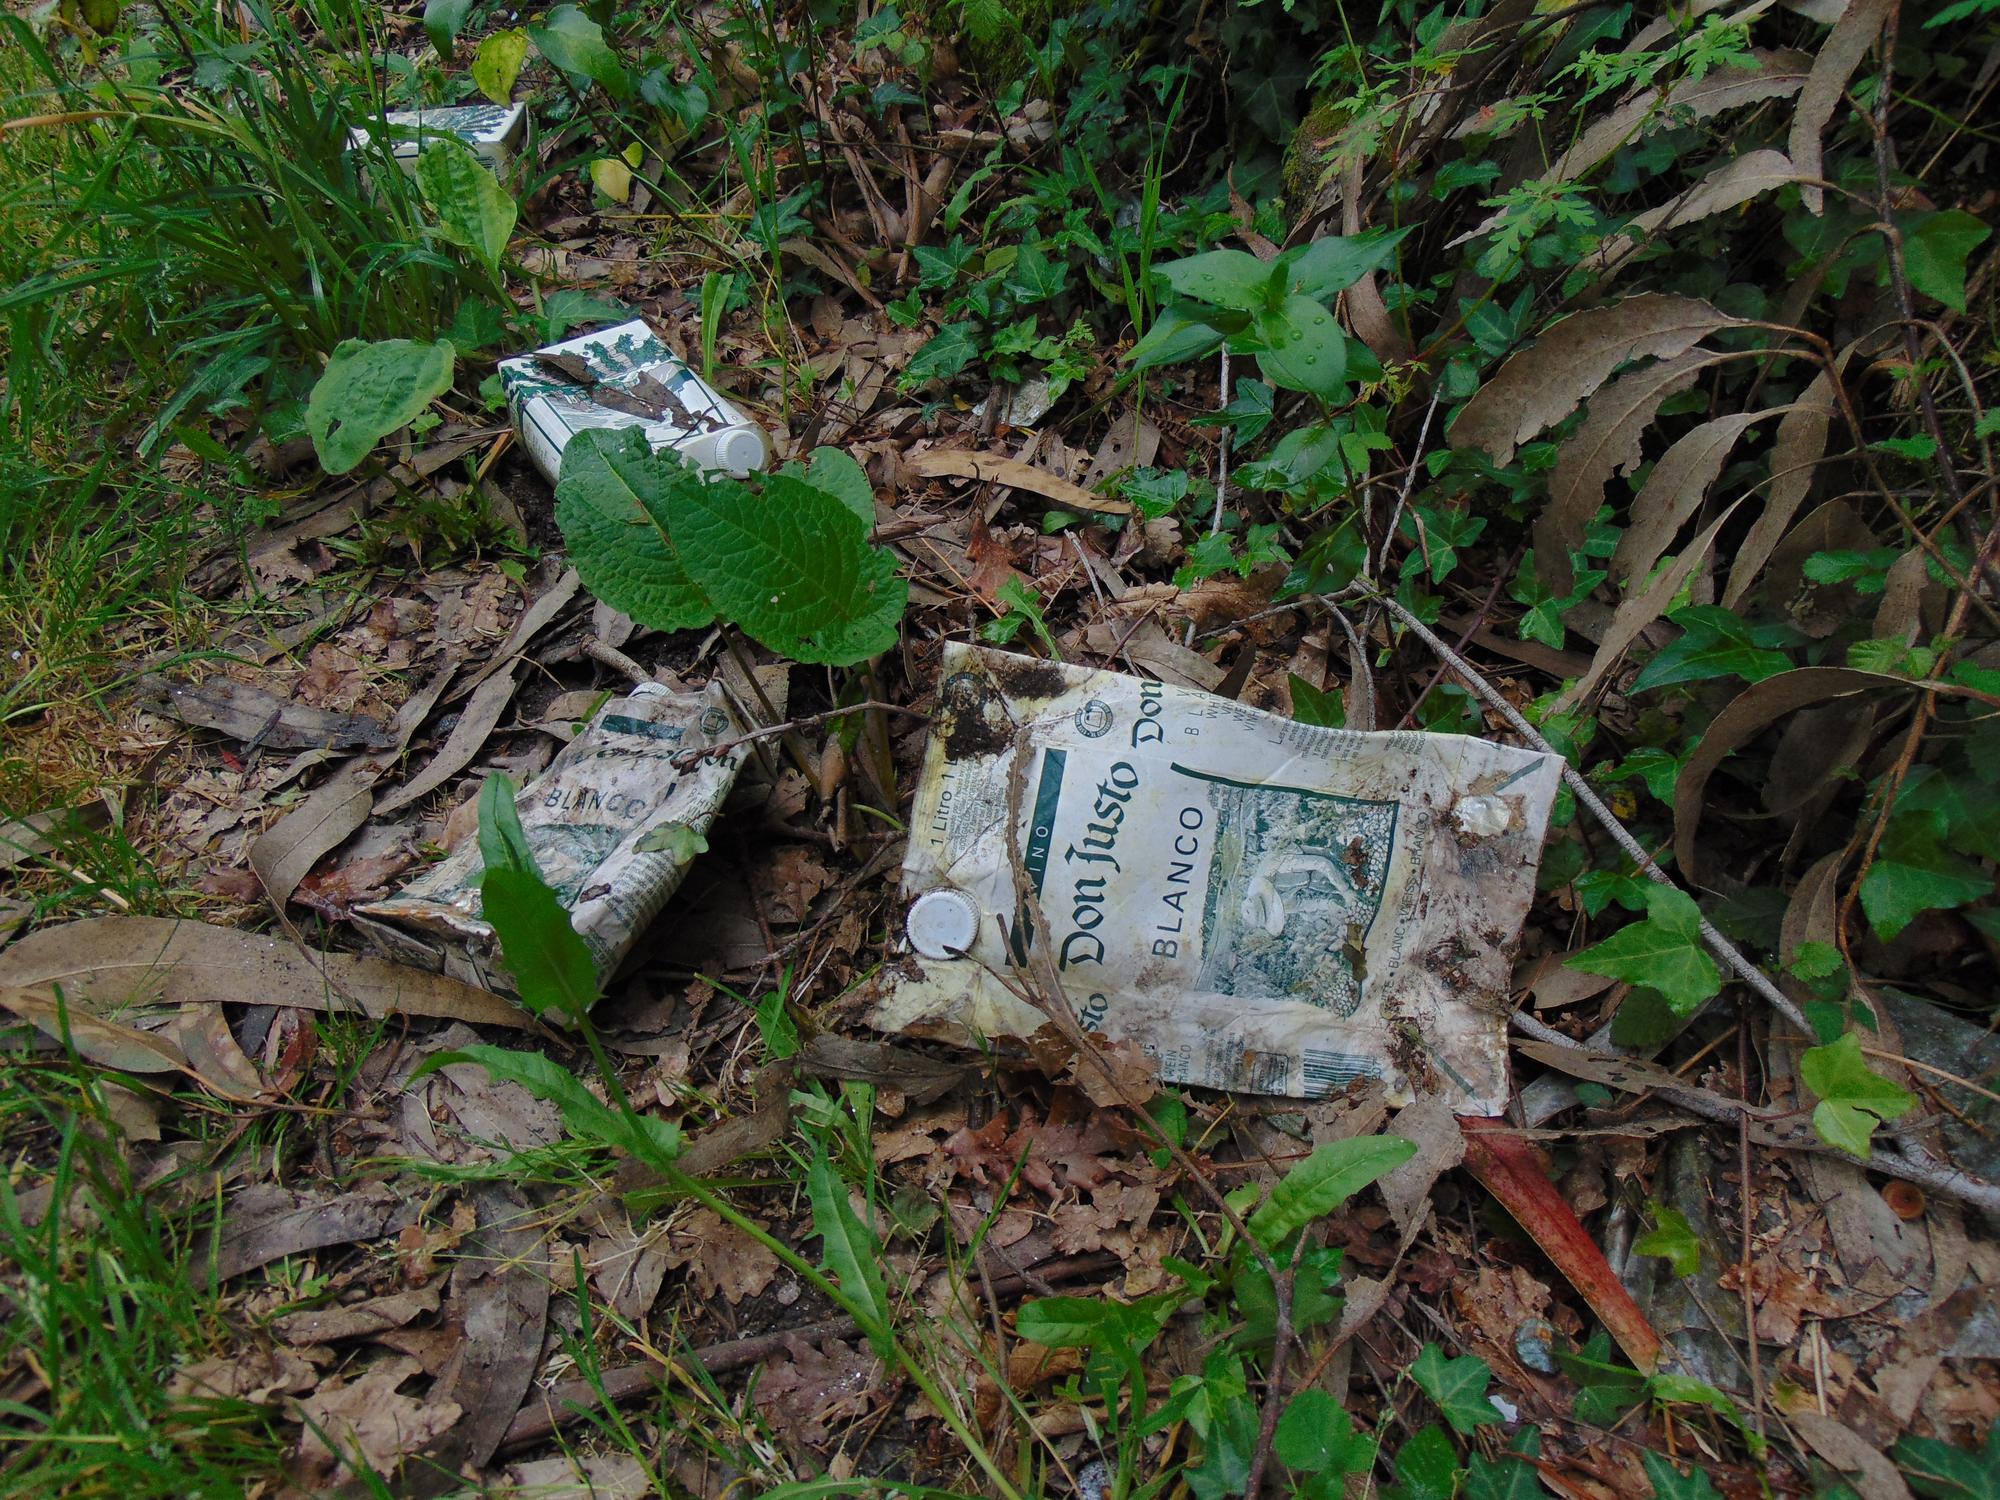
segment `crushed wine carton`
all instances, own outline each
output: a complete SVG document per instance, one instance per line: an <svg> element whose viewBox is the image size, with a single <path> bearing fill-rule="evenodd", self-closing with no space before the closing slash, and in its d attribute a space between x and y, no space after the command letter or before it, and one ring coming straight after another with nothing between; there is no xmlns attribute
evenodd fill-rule
<svg viewBox="0 0 2000 1500"><path fill-rule="evenodd" d="M526 107L520 103L505 105L481 104L386 112L380 121L387 129L390 153L406 171L413 171L424 148L440 138L457 139L498 175L506 171L526 135ZM349 150L363 150L374 140L375 125L357 125L349 131Z"/></svg>

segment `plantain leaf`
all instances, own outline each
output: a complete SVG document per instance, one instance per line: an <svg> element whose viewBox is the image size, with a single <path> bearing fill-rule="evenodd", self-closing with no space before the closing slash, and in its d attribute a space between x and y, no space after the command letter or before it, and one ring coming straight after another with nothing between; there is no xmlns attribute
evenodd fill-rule
<svg viewBox="0 0 2000 1500"><path fill-rule="evenodd" d="M338 345L309 396L304 423L323 468L333 474L348 473L366 457L379 441L421 415L431 401L451 387L455 365L455 348L446 338L430 344L398 339L371 343L350 339Z"/></svg>

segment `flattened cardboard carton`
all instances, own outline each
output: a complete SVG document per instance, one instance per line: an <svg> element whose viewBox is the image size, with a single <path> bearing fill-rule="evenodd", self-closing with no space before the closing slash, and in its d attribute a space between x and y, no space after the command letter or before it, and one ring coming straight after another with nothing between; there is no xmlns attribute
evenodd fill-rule
<svg viewBox="0 0 2000 1500"><path fill-rule="evenodd" d="M423 148L442 136L460 140L497 175L504 174L525 137L526 111L524 104L486 104L386 112L381 120L388 128L390 153L408 171L413 171ZM363 150L373 141L373 128L360 124L349 131L349 150Z"/></svg>
<svg viewBox="0 0 2000 1500"><path fill-rule="evenodd" d="M1032 1035L1047 1019L1006 987L1020 942L1045 948L1085 1029L1138 1043L1167 1081L1299 1098L1326 1095L1365 1075L1382 1079L1392 1100L1442 1093L1463 1113L1498 1113L1509 1094L1505 1026L1513 947L1530 902L1561 759L1464 736L1317 729L1198 691L953 643L945 648L938 708L917 791L902 882L906 952L869 1019L877 1028L951 1038ZM1015 920L1017 878L1032 886L1050 931ZM1017 870L1006 832L1016 818Z"/></svg>
<svg viewBox="0 0 2000 1500"><path fill-rule="evenodd" d="M638 319L500 362L503 386L523 444L531 459L552 484L558 480L564 448L578 432L588 429L638 428L654 450L673 449L698 466L739 477L766 468L771 453L764 431L672 354L644 320Z"/></svg>

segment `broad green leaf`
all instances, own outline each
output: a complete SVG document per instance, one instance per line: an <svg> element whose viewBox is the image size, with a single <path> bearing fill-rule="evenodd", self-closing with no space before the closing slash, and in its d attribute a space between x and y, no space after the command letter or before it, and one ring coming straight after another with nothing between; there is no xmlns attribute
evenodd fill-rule
<svg viewBox="0 0 2000 1500"><path fill-rule="evenodd" d="M1849 1031L1830 1044L1809 1049L1800 1056L1800 1077L1821 1101L1814 1113L1814 1124L1827 1141L1866 1159L1870 1154L1870 1138L1877 1122L1897 1119L1916 1105L1915 1096L1869 1068L1857 1034Z"/></svg>
<svg viewBox="0 0 2000 1500"><path fill-rule="evenodd" d="M1860 900L1873 928L1884 941L1893 941L1921 912L1960 907L1994 892L1994 880L1989 871L1941 846L1936 813L1900 810L1892 818L1875 858L1861 884Z"/></svg>
<svg viewBox="0 0 2000 1500"><path fill-rule="evenodd" d="M1385 1500L1454 1500L1461 1472L1451 1442L1440 1427L1432 1425L1422 1429L1408 1440L1396 1456L1393 1466L1400 1483L1383 1490Z"/></svg>
<svg viewBox="0 0 2000 1500"><path fill-rule="evenodd" d="M1244 1494L1258 1435L1258 1407L1247 1395L1233 1395L1213 1413L1206 1432L1202 1434L1203 1450L1200 1463L1183 1471L1183 1478L1196 1500L1219 1500Z"/></svg>
<svg viewBox="0 0 2000 1500"><path fill-rule="evenodd" d="M470 70L474 82L490 101L504 105L511 102L513 89L527 54L529 43L527 32L519 28L508 28L490 34L481 41Z"/></svg>
<svg viewBox="0 0 2000 1500"><path fill-rule="evenodd" d="M1655 884L1647 893L1647 919L1624 927L1611 937L1569 958L1567 967L1657 989L1677 1015L1687 1015L1720 989L1720 973L1704 946L1700 930L1700 913L1693 899L1677 889Z"/></svg>
<svg viewBox="0 0 2000 1500"><path fill-rule="evenodd" d="M1633 1243L1635 1253L1663 1258L1669 1261L1675 1275L1683 1277L1694 1275L1700 1268L1701 1244L1686 1216L1678 1209L1656 1202L1651 1207L1657 1226Z"/></svg>
<svg viewBox="0 0 2000 1500"><path fill-rule="evenodd" d="M1407 1161L1417 1151L1414 1144L1397 1136L1356 1137L1322 1144L1287 1173L1274 1188L1269 1199L1250 1216L1247 1227L1266 1248L1277 1245L1311 1221L1329 1213L1361 1189Z"/></svg>
<svg viewBox="0 0 2000 1500"><path fill-rule="evenodd" d="M1988 238L1991 229L1973 216L1956 209L1915 215L1902 230L1905 267L1911 285L1918 291L1963 314L1967 309L1965 276L1967 264L1974 250Z"/></svg>
<svg viewBox="0 0 2000 1500"><path fill-rule="evenodd" d="M1416 226L1391 231L1374 230L1352 237L1326 237L1284 253L1276 263L1286 270L1288 288L1293 293L1322 300L1351 286L1369 272L1393 263L1396 247Z"/></svg>
<svg viewBox="0 0 2000 1500"><path fill-rule="evenodd" d="M855 1215L844 1186L821 1146L810 1165L807 1184L813 1219L813 1232L822 1239L824 1268L837 1278L845 1306L880 1355L888 1357L893 1341L890 1304L880 1265L881 1247L877 1237Z"/></svg>
<svg viewBox="0 0 2000 1500"><path fill-rule="evenodd" d="M1016 1332L1022 1337L1050 1348L1100 1348L1111 1352L1129 1340L1132 1329L1131 1311L1125 1305L1093 1298L1053 1297L1023 1303L1016 1315Z"/></svg>
<svg viewBox="0 0 2000 1500"><path fill-rule="evenodd" d="M1347 359L1346 340L1332 314L1312 298L1292 294L1277 310L1260 313L1256 323L1257 335L1264 347L1257 357L1261 374L1275 386L1309 392L1324 402L1333 402L1344 389Z"/></svg>
<svg viewBox="0 0 2000 1500"><path fill-rule="evenodd" d="M759 495L732 481L676 485L668 496L669 530L689 571L717 611L776 652L802 662L847 666L894 647L908 591L891 553L867 544L866 528L840 498L794 476L770 476Z"/></svg>
<svg viewBox="0 0 2000 1500"><path fill-rule="evenodd" d="M622 1113L594 1095L577 1076L540 1052L518 1052L483 1044L431 1056L412 1076L413 1080L459 1061L478 1064L493 1077L518 1084L535 1097L556 1105L566 1126L574 1136L628 1153L654 1166L667 1166L679 1153L681 1136L677 1125L648 1116Z"/></svg>
<svg viewBox="0 0 2000 1500"><path fill-rule="evenodd" d="M382 439L423 414L429 403L451 387L455 365L455 348L446 338L430 344L400 339L370 343L352 339L339 344L312 390L306 407L305 426L324 470L341 475L355 468Z"/></svg>
<svg viewBox="0 0 2000 1500"><path fill-rule="evenodd" d="M1213 306L1243 312L1255 312L1272 303L1272 266L1246 251L1219 249L1152 266L1153 275L1177 294Z"/></svg>
<svg viewBox="0 0 2000 1500"><path fill-rule="evenodd" d="M497 269L511 236L517 213L515 201L494 175L470 150L454 139L440 139L421 153L414 175L421 195L438 218L440 230L447 240L472 251L489 269Z"/></svg>
<svg viewBox="0 0 2000 1500"><path fill-rule="evenodd" d="M1427 1344L1408 1370L1411 1380L1430 1397L1454 1429L1468 1435L1481 1426L1500 1422L1501 1416L1485 1393L1493 1372L1483 1359L1470 1355L1447 1359L1438 1343Z"/></svg>
<svg viewBox="0 0 2000 1500"><path fill-rule="evenodd" d="M503 959L525 1006L537 1016L553 1010L575 1019L586 1015L598 997L596 970L590 952L552 889L535 875L503 867L488 867L481 875L481 914L498 935Z"/></svg>
<svg viewBox="0 0 2000 1500"><path fill-rule="evenodd" d="M549 10L540 24L529 26L530 37L539 51L555 66L576 78L599 84L614 98L623 101L631 92L629 77L614 51L605 41L601 27L574 4L561 4Z"/></svg>
<svg viewBox="0 0 2000 1500"><path fill-rule="evenodd" d="M556 518L582 582L595 596L644 625L661 630L693 629L712 622L716 610L690 575L668 530L668 495L676 486L702 483L673 455L654 452L639 429L587 429L575 435L565 447L556 495Z"/></svg>
<svg viewBox="0 0 2000 1500"><path fill-rule="evenodd" d="M965 368L979 352L972 327L962 322L945 325L911 357L899 381L900 389L909 390L933 380L949 379Z"/></svg>
<svg viewBox="0 0 2000 1500"><path fill-rule="evenodd" d="M1654 1487L1656 1500L1721 1500L1702 1468L1697 1464L1685 1475L1665 1456L1650 1450L1643 1450L1640 1456L1648 1478Z"/></svg>
<svg viewBox="0 0 2000 1500"><path fill-rule="evenodd" d="M1328 1392L1310 1387L1294 1396L1275 1427L1273 1453L1289 1467L1312 1474L1366 1473L1374 1464L1375 1442L1365 1433L1355 1434L1350 1417Z"/></svg>
<svg viewBox="0 0 2000 1500"><path fill-rule="evenodd" d="M2000 1500L2000 1421L1989 1426L1982 1452L1956 1446L1934 1438L1907 1436L1898 1440L1892 1453L1913 1490L1930 1500Z"/></svg>
<svg viewBox="0 0 2000 1500"><path fill-rule="evenodd" d="M846 450L823 446L814 449L809 457L807 476L811 484L837 498L861 520L866 531L872 533L876 523L876 495L872 484L861 465Z"/></svg>
<svg viewBox="0 0 2000 1500"><path fill-rule="evenodd" d="M1136 370L1187 362L1214 353L1223 343L1224 332L1213 323L1181 308L1169 307L1160 312L1146 332L1125 356Z"/></svg>
<svg viewBox="0 0 2000 1500"><path fill-rule="evenodd" d="M455 38L464 26L474 4L474 0L426 0L422 17L425 30L439 56L449 63L453 59Z"/></svg>
<svg viewBox="0 0 2000 1500"><path fill-rule="evenodd" d="M1658 652L1642 670L1628 691L1635 693L1680 683L1736 675L1754 683L1791 667L1790 659L1774 647L1794 642L1798 635L1785 626L1754 626L1731 611L1717 606L1698 605L1674 611L1667 617L1683 631L1680 637Z"/></svg>

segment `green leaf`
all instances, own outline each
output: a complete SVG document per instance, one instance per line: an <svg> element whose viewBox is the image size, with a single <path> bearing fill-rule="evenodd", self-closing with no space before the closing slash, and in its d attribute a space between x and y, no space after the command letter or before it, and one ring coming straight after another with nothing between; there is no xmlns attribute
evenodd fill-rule
<svg viewBox="0 0 2000 1500"><path fill-rule="evenodd" d="M1407 1140L1387 1135L1355 1138L1321 1144L1303 1161L1294 1166L1274 1188L1269 1199L1249 1218L1247 1227L1266 1248L1277 1245L1311 1221L1332 1211L1360 1190L1414 1156L1417 1147Z"/></svg>
<svg viewBox="0 0 2000 1500"><path fill-rule="evenodd" d="M880 1355L887 1358L892 1351L891 1308L880 1266L881 1246L875 1234L858 1219L848 1199L846 1188L828 1159L822 1143L810 1165L807 1184L813 1219L813 1232L822 1239L824 1269L837 1278L845 1307Z"/></svg>
<svg viewBox="0 0 2000 1500"><path fill-rule="evenodd" d="M1955 209L1917 215L1905 222L1902 233L1905 268L1912 287L1962 314L1967 309L1965 277L1967 264L1973 251L1990 236L1990 228L1971 215Z"/></svg>
<svg viewBox="0 0 2000 1500"><path fill-rule="evenodd" d="M680 1151L680 1131L674 1124L648 1116L622 1113L591 1093L580 1079L544 1054L515 1051L483 1044L431 1056L411 1075L413 1080L459 1061L478 1064L493 1077L520 1085L537 1098L556 1105L568 1130L577 1137L625 1152L655 1166L669 1165Z"/></svg>
<svg viewBox="0 0 2000 1500"><path fill-rule="evenodd" d="M710 848L705 836L687 823L670 822L651 829L634 843L634 851L640 853L667 853L676 863L687 864Z"/></svg>
<svg viewBox="0 0 2000 1500"><path fill-rule="evenodd" d="M595 966L588 949L553 890L536 875L503 867L488 867L481 875L481 914L499 937L502 955L523 1003L537 1016L553 1010L574 1018L582 1018L599 997Z"/></svg>
<svg viewBox="0 0 2000 1500"><path fill-rule="evenodd" d="M304 421L323 469L332 474L344 474L356 467L382 439L419 417L433 400L451 387L455 366L455 347L445 338L430 344L398 339L372 343L346 340L336 348L310 394Z"/></svg>
<svg viewBox="0 0 2000 1500"><path fill-rule="evenodd" d="M1051 1348L1081 1348L1116 1352L1130 1341L1133 1330L1131 1310L1124 1305L1095 1298L1054 1297L1025 1302L1016 1313L1016 1331L1021 1337Z"/></svg>
<svg viewBox="0 0 2000 1500"><path fill-rule="evenodd" d="M1772 647L1796 639L1795 633L1783 626L1753 626L1731 611L1717 606L1697 605L1674 611L1667 617L1683 631L1680 637L1658 652L1634 680L1629 692L1636 693L1679 683L1735 675L1754 683L1791 667L1791 659Z"/></svg>
<svg viewBox="0 0 2000 1500"><path fill-rule="evenodd" d="M1694 1465L1685 1476L1667 1457L1650 1450L1643 1450L1640 1456L1647 1476L1654 1488L1656 1500L1721 1500L1702 1468Z"/></svg>
<svg viewBox="0 0 2000 1500"><path fill-rule="evenodd" d="M754 1018L767 1051L773 1060L782 1060L796 1055L800 1045L798 1027L787 1006L789 983L782 983L759 1000L754 1009Z"/></svg>
<svg viewBox="0 0 2000 1500"><path fill-rule="evenodd" d="M1152 266L1153 274L1177 294L1212 306L1243 312L1255 312L1272 303L1272 266L1246 251L1220 249Z"/></svg>
<svg viewBox="0 0 2000 1500"><path fill-rule="evenodd" d="M1328 1392L1310 1387L1294 1396L1275 1427L1273 1453L1290 1468L1315 1475L1365 1473L1373 1466L1376 1442L1366 1433L1355 1433L1350 1417Z"/></svg>
<svg viewBox="0 0 2000 1500"><path fill-rule="evenodd" d="M1814 1124L1827 1141L1865 1159L1870 1155L1870 1138L1877 1123L1897 1119L1916 1105L1915 1096L1869 1068L1858 1035L1850 1031L1831 1044L1808 1049L1800 1056L1800 1077L1821 1101L1814 1114Z"/></svg>
<svg viewBox="0 0 2000 1500"><path fill-rule="evenodd" d="M1222 344L1225 333L1213 323L1183 308L1169 307L1162 311L1126 356L1136 370L1187 362L1214 353Z"/></svg>
<svg viewBox="0 0 2000 1500"><path fill-rule="evenodd" d="M1675 1275L1683 1277L1694 1275L1699 1269L1701 1256L1700 1242L1685 1214L1673 1207L1655 1202L1650 1206L1657 1226L1638 1239L1632 1247L1637 1253L1664 1258L1669 1261Z"/></svg>
<svg viewBox="0 0 2000 1500"><path fill-rule="evenodd" d="M1451 1442L1440 1427L1431 1425L1422 1429L1406 1442L1395 1458L1393 1467L1400 1483L1383 1491L1385 1500L1453 1500L1461 1473Z"/></svg>
<svg viewBox="0 0 2000 1500"><path fill-rule="evenodd" d="M493 33L482 39L470 69L471 77L484 95L494 103L504 105L511 102L513 90L528 51L529 39L526 31L519 28L508 28Z"/></svg>
<svg viewBox="0 0 2000 1500"><path fill-rule="evenodd" d="M528 27L531 40L546 59L573 78L597 83L616 100L625 100L631 92L630 79L614 51L605 41L601 27L574 4L561 4L549 10L541 23Z"/></svg>
<svg viewBox="0 0 2000 1500"><path fill-rule="evenodd" d="M979 352L972 326L961 322L946 325L912 355L899 381L900 389L909 390L933 380L948 379L963 370Z"/></svg>
<svg viewBox="0 0 2000 1500"><path fill-rule="evenodd" d="M1492 1459L1476 1453L1469 1458L1463 1500L1544 1500L1548 1493L1532 1460L1540 1455L1540 1434L1534 1427L1524 1427L1509 1444L1511 1452Z"/></svg>
<svg viewBox="0 0 2000 1500"><path fill-rule="evenodd" d="M804 480L781 474L769 477L760 496L732 481L676 486L669 494L669 529L690 572L717 610L774 651L802 662L846 666L894 647L908 591L892 553L867 545L867 528L840 498Z"/></svg>
<svg viewBox="0 0 2000 1500"><path fill-rule="evenodd" d="M1341 728L1345 726L1345 713L1342 698L1338 692L1320 689L1294 673L1289 675L1293 717L1298 722L1317 727Z"/></svg>
<svg viewBox="0 0 2000 1500"><path fill-rule="evenodd" d="M1408 1370L1411 1379L1430 1397L1453 1428L1463 1434L1471 1434L1479 1427L1503 1420L1485 1393L1493 1372L1483 1359L1471 1355L1446 1359L1440 1344L1428 1343Z"/></svg>
<svg viewBox="0 0 2000 1500"><path fill-rule="evenodd" d="M838 499L861 521L867 532L872 533L876 523L876 496L872 484L861 465L846 450L821 445L810 454L808 478L811 484Z"/></svg>
<svg viewBox="0 0 2000 1500"><path fill-rule="evenodd" d="M440 139L422 151L414 174L420 194L438 218L440 231L447 240L472 251L488 268L496 270L509 242L517 214L516 202L494 175L469 149L454 139Z"/></svg>
<svg viewBox="0 0 2000 1500"><path fill-rule="evenodd" d="M638 428L587 429L573 436L564 450L556 496L556 519L583 583L595 596L644 625L667 631L698 628L713 621L715 608L691 577L668 530L669 494L676 486L701 483L674 455L654 452Z"/></svg>
<svg viewBox="0 0 2000 1500"><path fill-rule="evenodd" d="M1261 374L1276 387L1306 391L1331 404L1343 391L1347 361L1346 340L1332 314L1312 298L1292 294L1278 310L1261 313L1256 322L1257 334L1264 347L1257 357Z"/></svg>
<svg viewBox="0 0 2000 1500"><path fill-rule="evenodd" d="M453 57L455 39L464 26L474 4L474 0L426 0L423 15L423 24L427 34L439 56L449 63Z"/></svg>
<svg viewBox="0 0 2000 1500"><path fill-rule="evenodd" d="M1993 892L1993 876L1977 864L1942 847L1936 813L1900 811L1893 816L1873 862L1861 883L1860 900L1873 928L1884 941L1892 941L1922 912L1963 906Z"/></svg>
<svg viewBox="0 0 2000 1500"><path fill-rule="evenodd" d="M1388 266L1394 261L1396 246L1415 229L1415 225L1392 231L1374 230L1352 237L1326 237L1284 253L1276 263L1285 269L1289 291L1320 301L1352 285L1371 271Z"/></svg>
<svg viewBox="0 0 2000 1500"><path fill-rule="evenodd" d="M492 773L482 783L479 795L477 835L483 866L487 868L505 868L539 876L539 869L518 815L516 786L505 773Z"/></svg>
<svg viewBox="0 0 2000 1500"><path fill-rule="evenodd" d="M1934 1438L1907 1436L1898 1440L1892 1453L1913 1490L1930 1500L2000 1500L2000 1421L1988 1428L1983 1452L1958 1447Z"/></svg>
<svg viewBox="0 0 2000 1500"><path fill-rule="evenodd" d="M1610 938L1569 958L1567 967L1657 989L1676 1014L1685 1016L1720 989L1720 973L1704 946L1700 931L1700 913L1693 899L1677 889L1655 884L1647 893L1647 919L1622 928Z"/></svg>
<svg viewBox="0 0 2000 1500"><path fill-rule="evenodd" d="M1218 1500L1243 1494L1249 1480L1249 1469L1257 1441L1259 1419L1257 1405L1245 1395L1232 1395L1213 1415L1204 1434L1201 1463L1182 1472L1189 1491L1200 1500Z"/></svg>

